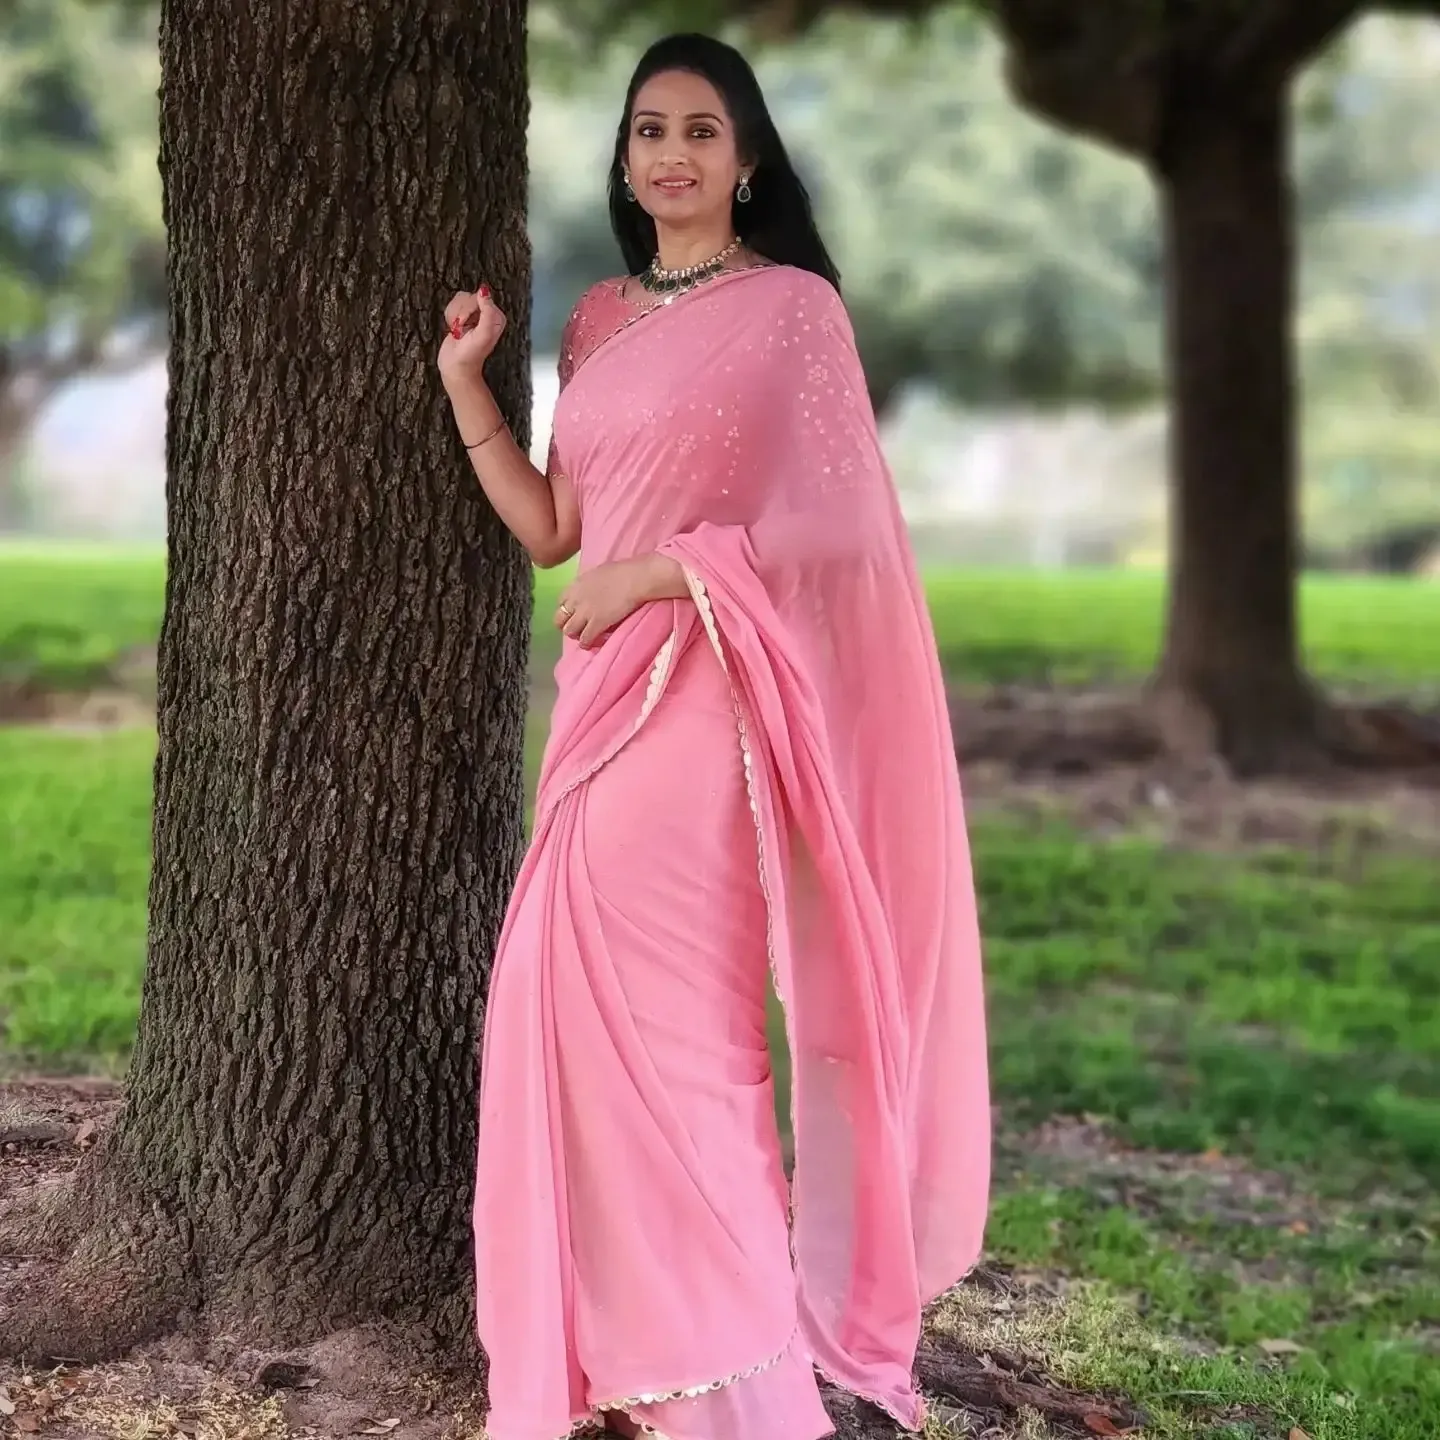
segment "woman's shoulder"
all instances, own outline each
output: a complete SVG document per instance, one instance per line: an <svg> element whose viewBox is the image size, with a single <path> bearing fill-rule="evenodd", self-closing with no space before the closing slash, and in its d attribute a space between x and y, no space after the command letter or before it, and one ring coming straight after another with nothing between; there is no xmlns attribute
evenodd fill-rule
<svg viewBox="0 0 1440 1440"><path fill-rule="evenodd" d="M622 277L597 282L584 291L573 307L562 331L560 369L564 382L599 339L614 329L624 309L623 290L625 281Z"/></svg>
<svg viewBox="0 0 1440 1440"><path fill-rule="evenodd" d="M599 281L589 286L577 299L572 309L568 322L569 326L576 326L587 317L622 301L628 277L618 276Z"/></svg>
<svg viewBox="0 0 1440 1440"><path fill-rule="evenodd" d="M829 324L849 324L848 315L838 289L828 279L811 271L793 265L769 264L758 267L754 276L756 297L769 313L804 319L813 319Z"/></svg>
<svg viewBox="0 0 1440 1440"><path fill-rule="evenodd" d="M802 304L833 304L841 302L838 290L828 279L809 270L789 264L768 263L755 267L755 278L765 285L767 293L779 300L789 299Z"/></svg>

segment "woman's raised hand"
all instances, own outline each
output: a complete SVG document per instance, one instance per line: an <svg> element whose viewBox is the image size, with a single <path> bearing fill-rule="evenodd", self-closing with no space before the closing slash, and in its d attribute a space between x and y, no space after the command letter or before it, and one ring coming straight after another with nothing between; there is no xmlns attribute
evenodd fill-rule
<svg viewBox="0 0 1440 1440"><path fill-rule="evenodd" d="M505 316L493 299L489 286L482 284L476 293L458 292L446 307L444 314L447 331L439 352L438 362L442 375L478 376L503 335L507 322Z"/></svg>

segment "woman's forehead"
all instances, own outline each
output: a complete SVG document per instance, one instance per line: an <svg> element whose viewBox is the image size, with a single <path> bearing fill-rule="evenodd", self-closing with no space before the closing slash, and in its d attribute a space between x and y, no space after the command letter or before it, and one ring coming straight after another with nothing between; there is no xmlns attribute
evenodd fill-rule
<svg viewBox="0 0 1440 1440"><path fill-rule="evenodd" d="M723 119L726 113L722 99L715 87L702 76L682 71L666 71L652 77L636 92L635 113L643 111L674 118L685 118L702 113Z"/></svg>

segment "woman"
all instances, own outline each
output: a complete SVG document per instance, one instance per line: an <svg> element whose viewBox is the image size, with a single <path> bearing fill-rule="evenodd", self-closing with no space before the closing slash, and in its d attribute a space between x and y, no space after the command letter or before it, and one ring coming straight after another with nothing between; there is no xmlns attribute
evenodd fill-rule
<svg viewBox="0 0 1440 1440"><path fill-rule="evenodd" d="M628 93L610 184L611 217L630 276L589 290L565 329L551 465L541 475L510 436L481 372L506 323L487 287L454 297L439 360L459 432L490 503L540 566L581 558L554 617L565 638L531 844L509 908L492 979L482 1069L476 1232L478 1330L489 1359L491 1440L549 1440L591 1426L691 1440L811 1440L830 1431L815 1370L918 1428L923 1412L911 1375L922 1305L966 1273L979 1251L988 1183L989 1129L978 938L960 794L934 642L833 269L751 71L736 51L702 36L662 40L643 57ZM782 1171L766 1033L767 973L786 1005L795 1152L793 1189Z"/></svg>

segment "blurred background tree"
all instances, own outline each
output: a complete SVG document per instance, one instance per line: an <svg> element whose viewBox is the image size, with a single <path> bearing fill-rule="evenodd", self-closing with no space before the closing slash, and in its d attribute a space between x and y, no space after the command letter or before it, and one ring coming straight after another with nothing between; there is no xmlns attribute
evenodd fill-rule
<svg viewBox="0 0 1440 1440"><path fill-rule="evenodd" d="M1241 11L1214 3L1064 5L1055 0L994 0L988 4L755 5L744 0L533 0L530 227L535 254L534 339L550 351L576 293L617 264L600 193L620 96L638 48L661 29L705 23L745 40L816 200L842 269L877 410L887 417L914 395L974 416L1089 410L1124 455L1067 494L1068 513L1097 512L1144 481L1146 520L1126 544L1032 546L1027 557L1169 558L1173 580L1164 679L1190 732L1246 765L1278 764L1313 739L1325 718L1298 665L1293 583L1299 564L1412 563L1440 540L1431 476L1440 460L1436 332L1440 128L1432 123L1440 29L1428 21L1375 20L1336 37L1363 5L1272 0ZM17 439L65 377L125 355L117 336L158 338L161 226L155 180L154 11L119 0L12 0L0 9L3 236L0 246L1 525L18 523ZM1169 533L1150 479L1166 416L1172 422ZM1228 172L1195 177L1187 168L1191 147L1231 146Z"/></svg>
<svg viewBox="0 0 1440 1440"><path fill-rule="evenodd" d="M977 104L967 22L921 0L874 0L860 7L815 0L713 0L681 9L670 0L555 0L563 22L544 35L554 51L620 32L630 41L678 24L748 24L751 35L800 35L830 14L858 9L899 17L930 50L940 77L930 125L907 131L904 158L886 170L875 164L874 133L921 94L886 75L884 45L864 41L863 125L828 132L827 147L864 193L871 243L867 250L883 301L857 286L876 398L883 403L919 354L962 344L1003 361L987 373L996 387L1018 381L1047 398L1071 393L1074 381L1114 400L1145 388L1143 326L1130 327L1127 302L1164 288L1164 379L1171 401L1171 544L1166 640L1156 686L1169 735L1183 749L1217 750L1241 770L1275 769L1312 756L1332 739L1331 717L1301 669L1295 587L1302 549L1298 514L1297 238L1305 223L1324 223L1341 208L1357 226L1382 219L1383 206L1356 213L1354 179L1382 193L1393 152L1366 150L1362 165L1324 154L1303 156L1293 120L1297 78L1368 7L1359 0L1269 0L1240 8L1210 0L1112 0L1087 6L1063 0L988 0L977 6L1003 40L1009 91L1043 121L1141 162L1153 183L1158 224L1148 247L1124 221L1145 208L1105 205L1101 170L1031 143L1029 167L970 123ZM1324 92L1306 95L1312 126L1329 111L1338 146L1375 105L1371 96ZM1018 177L1054 201L1040 226L1015 204ZM931 331L917 348L903 319L913 296ZM983 291L998 302L989 328L961 300ZM1355 254L1338 237L1328 262L1341 270ZM954 28L942 44L925 28L934 14ZM987 174L994 208L987 214L973 203ZM909 247L917 235L936 247L921 260ZM1347 318L1378 324L1367 302ZM1093 342L1074 346L1082 315ZM949 213L935 217L935 192L946 194ZM959 318L972 325L964 342L951 325ZM1440 14L1436 0L1407 9Z"/></svg>
<svg viewBox="0 0 1440 1440"><path fill-rule="evenodd" d="M67 380L109 366L125 366L157 353L164 337L164 233L156 161L159 68L155 10L151 7L83 4L80 0L10 0L0 8L0 529L18 524L26 505L21 466L22 443L44 405Z"/></svg>
<svg viewBox="0 0 1440 1440"><path fill-rule="evenodd" d="M883 413L906 384L923 383L966 405L1050 405L1090 400L1110 409L1155 401L1163 395L1163 263L1154 190L1141 168L1105 148L1083 143L1019 110L1005 88L1001 40L962 10L947 10L919 24L884 24L846 15L816 27L801 44L761 49L757 65L838 256L873 392ZM1386 27L1337 45L1306 80L1298 101L1297 184L1306 311L1301 330L1307 373L1332 397L1369 383L1378 350L1390 350L1402 369L1430 364L1423 331L1380 301L1386 285L1419 284L1432 270L1428 233L1392 208L1440 173L1440 132L1428 124L1437 68ZM621 95L643 33L614 42L582 69L570 62L553 10L542 9L535 27L544 60L533 108L531 226L537 247L537 347L553 350L574 294L614 269L617 254L599 195Z"/></svg>

